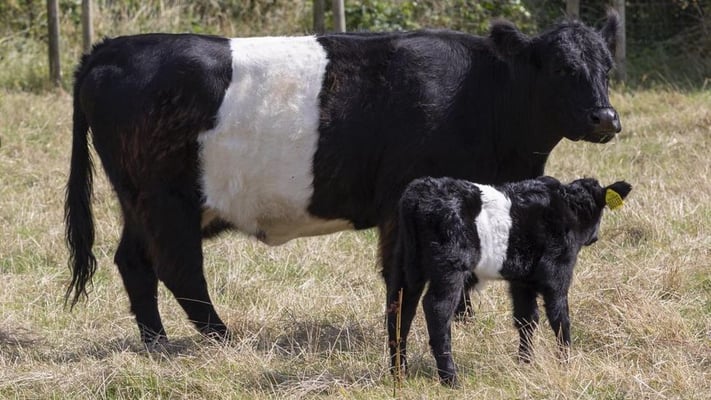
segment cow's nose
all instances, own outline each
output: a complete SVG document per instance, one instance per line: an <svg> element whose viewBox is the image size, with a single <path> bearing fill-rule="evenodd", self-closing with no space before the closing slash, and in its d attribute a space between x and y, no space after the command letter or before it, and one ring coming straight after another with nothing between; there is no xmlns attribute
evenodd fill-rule
<svg viewBox="0 0 711 400"><path fill-rule="evenodd" d="M612 108L600 108L593 111L589 117L595 133L617 133L621 131L621 126L617 112Z"/></svg>

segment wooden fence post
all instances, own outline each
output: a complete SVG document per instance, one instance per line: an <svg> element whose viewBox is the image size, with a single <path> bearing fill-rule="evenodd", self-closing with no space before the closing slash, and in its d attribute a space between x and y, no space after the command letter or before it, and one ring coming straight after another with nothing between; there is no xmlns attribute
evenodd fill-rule
<svg viewBox="0 0 711 400"><path fill-rule="evenodd" d="M88 53L91 49L93 38L93 24L92 9L91 0L82 0L82 14L81 18L82 22L82 28L83 48L85 53Z"/></svg>
<svg viewBox="0 0 711 400"><path fill-rule="evenodd" d="M626 30L625 7L625 0L613 0L613 6L619 15L620 21L620 27L617 32L615 52L615 64L616 78L621 81L625 81L627 77L626 68Z"/></svg>
<svg viewBox="0 0 711 400"><path fill-rule="evenodd" d="M58 10L58 0L47 0L48 28L49 54L49 68L50 80L53 85L57 87L61 85L61 71L59 51L59 33Z"/></svg>
<svg viewBox="0 0 711 400"><path fill-rule="evenodd" d="M325 13L325 0L313 0L313 29L316 34L323 34L325 31L324 15Z"/></svg>
<svg viewBox="0 0 711 400"><path fill-rule="evenodd" d="M346 32L345 13L344 0L333 0L332 3L333 8L334 28L336 32Z"/></svg>

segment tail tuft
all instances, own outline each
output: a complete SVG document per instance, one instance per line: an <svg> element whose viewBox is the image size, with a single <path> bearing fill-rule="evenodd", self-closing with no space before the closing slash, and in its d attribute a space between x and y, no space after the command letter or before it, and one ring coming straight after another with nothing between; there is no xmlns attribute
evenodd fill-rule
<svg viewBox="0 0 711 400"><path fill-rule="evenodd" d="M88 56L86 54L77 71L74 89L73 116L73 139L70 171L66 191L64 216L66 233L66 241L69 252L69 263L72 275L71 281L65 295L65 305L69 300L72 308L82 296L87 297L86 286L90 281L96 270L96 259L92 252L92 248L95 236L91 202L93 178L93 164L89 150L88 137L89 126L85 115L81 108L79 97L79 91L84 73L84 67Z"/></svg>

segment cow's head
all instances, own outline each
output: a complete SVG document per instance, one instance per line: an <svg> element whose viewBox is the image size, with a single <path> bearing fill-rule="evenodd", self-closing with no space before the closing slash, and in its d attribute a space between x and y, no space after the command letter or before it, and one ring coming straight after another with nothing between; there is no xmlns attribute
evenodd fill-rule
<svg viewBox="0 0 711 400"><path fill-rule="evenodd" d="M610 13L604 26L600 31L596 31L577 21L566 21L535 37L529 37L517 30L514 25L506 22L497 22L491 28L491 38L498 52L511 67L513 90L525 101L536 130L544 130L560 137L599 143L609 142L621 129L618 113L610 104L608 94L608 76L614 62L610 53L614 52L616 34L619 26L617 13Z"/></svg>
<svg viewBox="0 0 711 400"><path fill-rule="evenodd" d="M581 245L590 245L597 241L600 222L605 206L613 209L622 205L622 201L626 198L633 186L624 181L619 181L604 187L599 184L597 180L590 178L576 180L564 186L562 192L564 200L574 215L576 223L575 233Z"/></svg>

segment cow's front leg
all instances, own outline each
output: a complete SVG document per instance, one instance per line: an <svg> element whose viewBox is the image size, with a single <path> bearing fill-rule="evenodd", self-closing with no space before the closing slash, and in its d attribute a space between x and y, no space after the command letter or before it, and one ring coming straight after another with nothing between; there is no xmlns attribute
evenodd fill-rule
<svg viewBox="0 0 711 400"><path fill-rule="evenodd" d="M145 211L144 221L150 242L149 249L157 276L173 294L195 327L205 336L219 340L225 340L228 336L227 328L217 314L210 299L203 270L202 242L200 224L201 214L197 195L190 191L175 188L171 190L157 190L147 194L141 199L141 210Z"/></svg>
<svg viewBox="0 0 711 400"><path fill-rule="evenodd" d="M431 349L436 361L441 383L453 386L457 384L456 368L452 357L451 332L451 323L454 313L459 301L459 297L464 287L463 280L453 276L433 278L423 300L423 304L430 340ZM452 274L460 274L453 271Z"/></svg>

